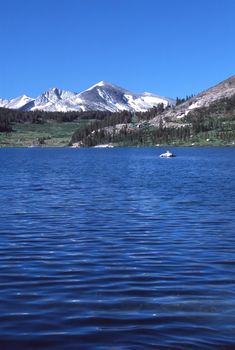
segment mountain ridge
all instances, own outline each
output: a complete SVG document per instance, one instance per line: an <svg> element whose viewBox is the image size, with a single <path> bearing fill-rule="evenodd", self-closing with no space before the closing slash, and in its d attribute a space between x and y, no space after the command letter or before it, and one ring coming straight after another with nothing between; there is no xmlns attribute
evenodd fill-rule
<svg viewBox="0 0 235 350"><path fill-rule="evenodd" d="M124 110L137 112L142 111L146 111L163 102L164 107L176 104L173 99L146 92L142 93L134 93L116 85L104 81L100 81L87 89L79 93L61 89L54 87L44 92L35 99L25 95L14 99L0 99L0 107L3 107L13 109L18 109L26 111L40 110L53 112L58 111L64 112L75 111L85 111L94 110L116 112L122 111Z"/></svg>
<svg viewBox="0 0 235 350"><path fill-rule="evenodd" d="M175 100L147 92L139 93L134 93L111 83L103 81L98 82L87 89L79 93L68 90L60 89L56 87L51 88L35 98L24 95L11 99L0 99L0 107L26 111L32 111L65 112L75 111L79 112L94 111L99 111L120 112L124 110L132 112L145 112L162 103L164 107L170 106L174 108L166 108L162 115L162 118L170 119L176 121L185 117L191 112L199 108L207 107L215 101L224 98L230 97L235 94L235 75L228 78L188 99L182 103L176 105ZM153 119L153 125L158 123L159 116Z"/></svg>

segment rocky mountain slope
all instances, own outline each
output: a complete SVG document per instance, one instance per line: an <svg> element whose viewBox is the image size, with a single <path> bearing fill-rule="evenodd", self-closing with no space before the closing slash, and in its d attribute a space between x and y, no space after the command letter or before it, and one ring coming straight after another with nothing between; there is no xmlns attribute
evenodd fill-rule
<svg viewBox="0 0 235 350"><path fill-rule="evenodd" d="M166 110L161 116L162 119L168 122L177 122L182 118L186 117L189 113L202 108L208 107L217 101L217 102L223 99L228 99L235 95L235 76L233 76L206 90L191 98L185 102L171 109ZM159 115L151 121L153 125L159 124Z"/></svg>

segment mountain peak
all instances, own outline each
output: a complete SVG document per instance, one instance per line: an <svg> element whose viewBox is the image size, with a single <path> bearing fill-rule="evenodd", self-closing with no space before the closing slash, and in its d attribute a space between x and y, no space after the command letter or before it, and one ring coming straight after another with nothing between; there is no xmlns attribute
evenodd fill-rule
<svg viewBox="0 0 235 350"><path fill-rule="evenodd" d="M60 89L56 87L51 87L53 88L49 88L45 93L46 94L51 94L60 95L61 94L63 90Z"/></svg>
<svg viewBox="0 0 235 350"><path fill-rule="evenodd" d="M102 86L109 85L111 84L105 81L101 81L97 83L96 86Z"/></svg>
<svg viewBox="0 0 235 350"><path fill-rule="evenodd" d="M58 91L61 90L56 87L53 87L51 88L47 91L56 92Z"/></svg>
<svg viewBox="0 0 235 350"><path fill-rule="evenodd" d="M19 97L20 98L25 99L32 98L28 96L29 95L24 94Z"/></svg>
<svg viewBox="0 0 235 350"><path fill-rule="evenodd" d="M113 87L115 86L110 83L105 81L101 81L93 85L89 88L84 91L89 91L94 89L98 87Z"/></svg>

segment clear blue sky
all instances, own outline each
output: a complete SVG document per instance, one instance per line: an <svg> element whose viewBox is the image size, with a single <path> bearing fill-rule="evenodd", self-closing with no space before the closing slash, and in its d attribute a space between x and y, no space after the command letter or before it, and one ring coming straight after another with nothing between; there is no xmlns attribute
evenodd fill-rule
<svg viewBox="0 0 235 350"><path fill-rule="evenodd" d="M49 88L54 86L79 92L101 80L108 81L136 92L148 91L171 97L180 97L201 91L235 74L235 0L229 0L0 0L1 19L0 24L0 98L11 98L24 94L35 97Z"/></svg>

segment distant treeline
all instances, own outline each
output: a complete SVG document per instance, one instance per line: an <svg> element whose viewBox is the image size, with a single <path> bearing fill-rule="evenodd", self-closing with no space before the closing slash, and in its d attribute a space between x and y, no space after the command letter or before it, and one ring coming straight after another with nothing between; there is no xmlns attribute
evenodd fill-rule
<svg viewBox="0 0 235 350"><path fill-rule="evenodd" d="M91 131L87 128L75 132L72 137L71 144L78 142L81 142L81 145L85 147L91 147L100 144L114 143L126 146L136 146L138 145L145 146L168 143L174 140L179 140L186 141L190 136L191 131L190 127L168 128L170 127L158 128L154 128L147 125L143 125L142 127L131 130L127 123L126 125L117 132L116 133L115 126L112 133L104 129L96 129Z"/></svg>
<svg viewBox="0 0 235 350"><path fill-rule="evenodd" d="M165 110L163 104L161 104L146 112L136 112L136 113L125 111L108 115L103 120L97 120L89 124L84 125L74 132L70 144L80 142L82 146L87 147L94 146L98 144L115 143L126 145L150 145L158 143L167 143L174 139L180 139L184 141L189 137L191 128L187 126L171 127L163 127L163 124L161 116ZM151 126L148 121L157 116L160 116L160 124L158 128Z"/></svg>
<svg viewBox="0 0 235 350"><path fill-rule="evenodd" d="M161 114L164 110L164 106L162 103L157 106L146 112L132 112L126 111L111 113L106 114L104 118L95 120L95 121L81 127L74 133L71 140L71 144L77 142L82 141L84 146L92 146L97 144L101 142L105 143L108 142L119 142L120 135L125 138L131 132L128 129L128 124L132 123L136 128L138 123L146 121L146 122ZM120 134L118 137L116 130L116 126L122 124L126 125L120 130ZM110 132L106 132L104 128L111 127L113 128L113 134L111 138Z"/></svg>
<svg viewBox="0 0 235 350"><path fill-rule="evenodd" d="M13 127L15 123L23 123L42 124L48 121L55 121L60 123L67 122L71 122L76 120L87 119L101 119L105 118L107 114L112 114L109 112L96 111L82 112L56 112L34 111L26 111L16 110L12 109L0 108L0 132L9 132L13 131Z"/></svg>
<svg viewBox="0 0 235 350"><path fill-rule="evenodd" d="M9 132L13 131L13 125L16 123L23 123L42 124L48 121L55 121L61 123L66 122L70 122L82 120L95 120L99 121L104 120L108 120L112 115L114 120L123 120L123 116L125 116L124 119L132 116L133 112L124 111L122 112L113 113L109 111L92 111L78 112L74 111L68 112L59 112L33 111L24 111L12 109L0 108L0 132ZM148 120L152 118L157 114L162 112L164 108L163 104L159 104L158 106L147 112L141 113L136 113L136 117L138 120L143 119Z"/></svg>
<svg viewBox="0 0 235 350"><path fill-rule="evenodd" d="M176 106L181 104L194 97L193 93L192 95L188 95L184 98L180 98L176 97Z"/></svg>

